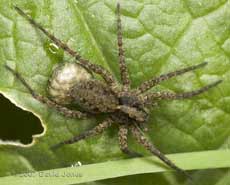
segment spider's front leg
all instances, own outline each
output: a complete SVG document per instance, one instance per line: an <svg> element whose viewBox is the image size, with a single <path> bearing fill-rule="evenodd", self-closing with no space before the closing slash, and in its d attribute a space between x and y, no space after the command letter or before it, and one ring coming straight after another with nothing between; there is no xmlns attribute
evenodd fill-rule
<svg viewBox="0 0 230 185"><path fill-rule="evenodd" d="M34 98L43 103L47 105L48 107L56 109L56 110L62 114L67 117L74 118L83 118L87 117L87 115L79 111L71 110L65 107L61 106L57 104L51 100L36 93L25 80L20 74L11 68L9 66L5 65L5 68L13 74L26 88Z"/></svg>
<svg viewBox="0 0 230 185"><path fill-rule="evenodd" d="M119 130L118 134L119 140L119 145L122 152L130 156L131 157L141 157L144 155L131 151L130 149L129 151L128 144L128 129L125 125L121 125L120 127L119 125Z"/></svg>
<svg viewBox="0 0 230 185"><path fill-rule="evenodd" d="M191 179L191 176L185 171L179 167L177 166L162 153L149 141L147 139L142 133L136 126L132 126L131 129L133 136L136 138L137 142L144 146L144 147L154 155L156 156L166 164L173 169L174 169L179 172L183 174L190 179Z"/></svg>
<svg viewBox="0 0 230 185"><path fill-rule="evenodd" d="M197 65L192 66L178 70L165 74L163 74L158 77L154 78L142 83L137 89L137 93L140 94L141 94L147 91L156 85L161 83L162 82L174 77L181 75L190 71L194 71L194 70L198 69L207 65L207 62L202 62L204 63L201 63Z"/></svg>
<svg viewBox="0 0 230 185"><path fill-rule="evenodd" d="M201 88L197 90L192 91L183 93L177 93L179 94L168 92L159 92L153 93L151 92L144 95L142 95L144 100L145 104L150 104L156 100L165 100L163 99L170 100L187 99L201 94L216 86L222 82L222 80L219 80L215 82Z"/></svg>

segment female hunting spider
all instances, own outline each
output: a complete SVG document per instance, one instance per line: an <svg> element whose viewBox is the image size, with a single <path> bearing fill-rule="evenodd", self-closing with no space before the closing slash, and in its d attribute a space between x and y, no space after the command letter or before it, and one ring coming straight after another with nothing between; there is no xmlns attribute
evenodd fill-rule
<svg viewBox="0 0 230 185"><path fill-rule="evenodd" d="M131 150L128 148L127 137L129 130L139 144L143 145L148 151L155 155L166 164L177 171L180 172L189 177L189 175L182 169L178 167L154 146L144 135L142 131L144 123L148 122L149 113L148 108L156 102L160 100L174 100L190 98L200 94L221 83L221 80L215 82L194 91L176 94L177 93L165 92L146 92L161 82L162 82L171 78L205 66L207 63L205 62L162 75L144 82L138 87L135 89L131 89L130 84L131 84L125 60L122 38L122 30L120 8L120 4L117 2L117 29L118 31L117 36L119 52L119 64L122 84L119 84L111 73L99 65L91 63L87 60L82 58L79 53L73 50L67 45L50 33L20 9L21 8L15 7L16 11L22 16L29 21L31 25L38 29L42 32L53 42L74 58L76 60L70 68L77 67L92 72L101 76L104 81L100 81L88 76L87 78L81 77L81 79L75 77L75 81L72 81L68 88L63 90L59 90L59 93L55 98L54 91L52 99L43 96L36 93L18 72L15 71L7 65L5 67L14 74L17 79L25 86L34 98L50 107L55 109L66 117L77 118L86 118L86 117L102 113L106 113L107 117L104 121L93 128L84 132L83 133L72 138L61 142L51 148L57 148L66 144L72 144L81 140L100 134L108 128L115 122L119 128L118 135L120 148L122 152L134 157L142 155ZM77 105L84 111L72 110L67 108L66 104L72 104ZM74 75L63 73L63 68L58 68L54 73L55 74ZM56 87L48 87L51 91L59 88L62 84L56 84ZM52 85L54 79L50 79L50 84ZM71 70L67 69L67 73L71 73ZM58 99L59 94L63 100ZM53 75L55 79L57 77Z"/></svg>

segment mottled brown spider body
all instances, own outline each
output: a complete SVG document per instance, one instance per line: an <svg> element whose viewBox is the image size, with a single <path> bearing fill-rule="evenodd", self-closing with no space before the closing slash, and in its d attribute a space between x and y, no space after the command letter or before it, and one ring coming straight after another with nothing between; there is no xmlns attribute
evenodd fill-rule
<svg viewBox="0 0 230 185"><path fill-rule="evenodd" d="M144 106L142 101L135 90L124 91L120 90L119 96L115 93L108 87L106 83L95 79L81 66L76 63L70 63L60 64L56 66L49 80L48 89L48 93L51 99L56 102L60 104L67 105L76 105L81 108L85 112L91 114L95 114L106 113L110 114L114 121L119 124L131 124L136 122L139 123L146 122L148 117L147 110Z"/></svg>
<svg viewBox="0 0 230 185"><path fill-rule="evenodd" d="M71 93L70 93L73 98L73 103L78 105L83 108L83 110L87 111L87 112L95 114L102 113L111 113L116 111L119 104L119 102L117 98L106 84L100 81L93 79L88 80L82 81L75 85L71 91Z"/></svg>
<svg viewBox="0 0 230 185"><path fill-rule="evenodd" d="M117 97L106 84L100 81L91 79L93 80L88 80L82 81L74 86L70 94L73 98L74 103L75 103L81 107L85 110L90 113L96 114L103 113L110 113L114 120L120 124L127 124L128 119L130 124L130 122L145 122L147 117L146 113L142 109L142 107L133 105L130 100L134 99L133 95L122 97Z"/></svg>
<svg viewBox="0 0 230 185"><path fill-rule="evenodd" d="M50 33L26 14L20 8L15 7L18 13L28 20L33 26L41 31L51 40L75 59L75 63L67 63L55 70L49 81L48 92L50 97L48 98L36 93L19 73L6 65L7 69L14 74L17 79L23 84L34 98L50 107L55 109L66 117L77 118L86 118L98 114L106 114L107 118L101 123L96 126L92 129L84 132L70 139L61 142L53 146L52 149L56 149L65 144L72 144L81 140L100 134L114 123L118 125L118 138L121 151L131 156L142 156L128 148L128 130L133 135L137 142L144 146L150 152L155 155L170 167L190 177L185 171L177 166L155 147L145 136L142 131L144 123L148 123L148 108L153 105L158 101L163 100L177 100L189 98L200 94L218 85L222 81L220 80L193 91L182 93L175 93L162 91L158 92L147 92L153 87L164 81L176 76L198 69L208 64L205 62L165 74L159 76L142 83L137 89L131 89L131 83L129 77L128 70L125 62L124 51L122 45L122 37L120 11L120 5L118 2L117 7L118 20L117 21L119 58L119 64L121 75L121 84L117 82L111 73L102 67L82 58L79 53L73 50L67 45ZM87 71L100 75L104 81L95 80ZM77 105L83 110L72 110L67 107L71 104Z"/></svg>
<svg viewBox="0 0 230 185"><path fill-rule="evenodd" d="M71 102L68 104L80 106L83 111L90 114L94 114L107 113L113 117L113 120L119 124L136 123L146 122L148 115L144 109L141 102L138 98L138 96L135 96L133 92L126 92L123 96L119 97L115 94L113 92L104 82L99 81L95 79L84 79L80 81L73 85L73 87L69 90L68 97L66 93L66 97L70 98Z"/></svg>

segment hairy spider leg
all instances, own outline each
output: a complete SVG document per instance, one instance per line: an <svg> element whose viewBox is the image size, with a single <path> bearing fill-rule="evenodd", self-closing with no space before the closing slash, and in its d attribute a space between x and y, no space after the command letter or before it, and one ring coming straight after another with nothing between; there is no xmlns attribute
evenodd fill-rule
<svg viewBox="0 0 230 185"><path fill-rule="evenodd" d="M180 168L177 166L162 153L149 141L147 139L137 127L133 125L131 128L131 131L133 135L137 141L139 143L144 146L144 148L151 152L152 154L156 156L166 164L173 169L174 169L179 172L183 174L190 179L192 179L190 175L184 170Z"/></svg>
<svg viewBox="0 0 230 185"><path fill-rule="evenodd" d="M19 7L15 6L16 11L27 20L28 20L30 24L37 28L41 31L51 40L59 47L61 48L76 59L79 64L88 70L100 75L111 88L114 92L117 86L117 81L116 83L115 79L111 73L107 70L103 68L99 65L94 64L89 62L89 60L83 59L82 58L79 53L78 53L70 48L67 44L64 43L60 40L50 33L38 23L30 17L22 10Z"/></svg>
<svg viewBox="0 0 230 185"><path fill-rule="evenodd" d="M169 100L184 99L191 98L193 97L201 94L216 86L222 82L222 80L218 80L218 81L212 83L197 90L192 91L183 93L177 93L179 94L168 92L163 92L151 93L147 93L145 97L144 96L145 102L146 104L150 103L156 100L160 100L165 99Z"/></svg>
<svg viewBox="0 0 230 185"><path fill-rule="evenodd" d="M51 147L51 148L55 150L56 149L64 145L68 144L72 144L84 139L86 139L90 137L98 135L104 132L107 128L111 126L113 121L109 118L105 120L101 123L93 128L82 133L76 136L75 136L72 138L59 143Z"/></svg>
<svg viewBox="0 0 230 185"><path fill-rule="evenodd" d="M156 77L147 81L142 83L137 89L138 94L139 94L143 93L147 91L158 84L171 78L174 77L181 75L190 71L192 71L198 69L207 65L208 63L206 62L202 62L204 63L201 63L197 65L192 66L178 70L176 70L176 71L165 74L163 74L158 77Z"/></svg>
<svg viewBox="0 0 230 185"><path fill-rule="evenodd" d="M121 76L121 80L123 85L124 85L124 88L129 89L130 87L130 82L131 84L129 77L127 66L125 61L125 57L124 53L123 44L122 30L121 15L120 4L118 1L117 6L117 37L119 53L119 64Z"/></svg>
<svg viewBox="0 0 230 185"><path fill-rule="evenodd" d="M26 88L35 99L47 105L48 107L56 109L56 110L62 114L67 117L74 118L85 118L87 115L79 111L71 110L65 107L61 106L57 104L51 100L36 93L31 87L20 74L11 68L9 66L5 65L5 68L11 72Z"/></svg>
<svg viewBox="0 0 230 185"><path fill-rule="evenodd" d="M128 127L127 129L126 125L120 125L119 128L118 136L119 140L119 145L122 152L130 156L131 157L142 157L143 155L130 150L129 151L128 144Z"/></svg>

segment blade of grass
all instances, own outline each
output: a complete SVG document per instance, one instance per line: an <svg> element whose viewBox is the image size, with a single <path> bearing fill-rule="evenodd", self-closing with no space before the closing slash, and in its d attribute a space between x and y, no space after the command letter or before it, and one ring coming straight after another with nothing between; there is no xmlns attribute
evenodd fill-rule
<svg viewBox="0 0 230 185"><path fill-rule="evenodd" d="M57 169L50 170L31 173L22 174L13 176L4 177L0 178L0 185L22 185L31 185L29 184L38 185L42 184L47 185L53 184L58 185L63 185L83 183L93 181L106 179L136 174L153 173L161 172L170 171L171 169L167 167L160 161L155 157L147 157L143 158L139 158L107 162L87 165L84 165L80 167L73 167ZM175 154L167 155L170 159L174 161L177 165L186 170L210 169L217 168L226 168L230 167L230 150L221 150L217 151L195 152L191 153Z"/></svg>

